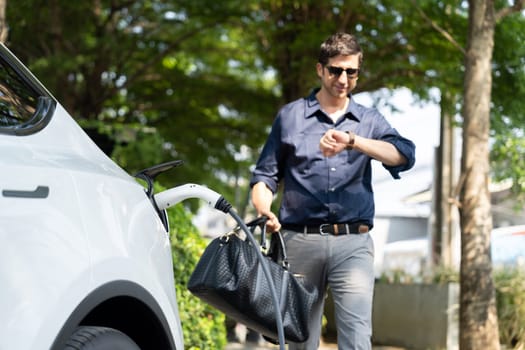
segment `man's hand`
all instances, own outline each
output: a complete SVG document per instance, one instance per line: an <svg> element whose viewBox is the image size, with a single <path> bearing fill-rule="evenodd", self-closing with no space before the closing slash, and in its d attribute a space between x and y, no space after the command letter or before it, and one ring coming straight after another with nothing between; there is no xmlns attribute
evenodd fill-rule
<svg viewBox="0 0 525 350"><path fill-rule="evenodd" d="M322 136L320 142L319 146L324 156L329 157L333 156L342 151L345 150L350 143L351 139L351 135L345 132L332 129L330 129Z"/></svg>
<svg viewBox="0 0 525 350"><path fill-rule="evenodd" d="M269 211L265 211L263 212L259 212L258 214L259 218L261 216L266 216L268 219L266 223L266 231L272 233L277 232L281 229L281 225L277 217L273 212Z"/></svg>

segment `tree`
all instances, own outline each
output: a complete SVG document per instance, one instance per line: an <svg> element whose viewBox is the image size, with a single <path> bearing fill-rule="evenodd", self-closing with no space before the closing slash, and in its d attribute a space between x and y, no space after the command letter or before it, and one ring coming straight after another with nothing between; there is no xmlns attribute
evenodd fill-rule
<svg viewBox="0 0 525 350"><path fill-rule="evenodd" d="M6 0L0 0L0 42L4 43L6 40L8 34L8 30L6 18L5 14L6 4Z"/></svg>
<svg viewBox="0 0 525 350"><path fill-rule="evenodd" d="M270 66L276 68L282 92L282 103L307 95L318 82L314 68L316 63L320 43L335 31L347 31L357 35L364 50L364 61L355 93L366 91L374 91L384 88L394 89L402 86L411 88L423 97L428 97L428 92L436 78L430 70L428 61L420 60L419 56L427 54L425 50L439 50L445 55L450 49L436 48L436 43L426 28L422 27L420 18L409 4L393 0L366 2L353 0L316 2L308 1L299 3L290 1L264 0L255 9L252 15L258 28L255 32L258 38L260 56ZM419 37L418 46L413 45Z"/></svg>
<svg viewBox="0 0 525 350"><path fill-rule="evenodd" d="M462 233L460 279L460 346L461 350L476 349L499 349L499 339L494 287L490 254L490 234L492 227L490 193L488 188L490 171L489 164L489 144L492 74L492 60L494 44L494 33L497 22L512 11L521 11L525 0L516 0L513 7L505 7L496 12L493 0L469 0L469 27L465 60L463 122L463 143L461 168L462 184L460 195L460 220Z"/></svg>
<svg viewBox="0 0 525 350"><path fill-rule="evenodd" d="M267 69L254 55L252 42L245 39L247 31L243 18L250 9L246 1L234 0L223 3L208 0L184 1L118 1L16 0L7 7L9 21L13 24L8 41L9 46L48 88L99 144L131 173L148 166L175 158L184 160L185 164L162 179L166 186L186 182L203 182L229 197L233 192L232 184L236 174L242 171L247 175L251 161L250 150L256 149L264 138L264 132L276 106L272 79L263 74Z"/></svg>

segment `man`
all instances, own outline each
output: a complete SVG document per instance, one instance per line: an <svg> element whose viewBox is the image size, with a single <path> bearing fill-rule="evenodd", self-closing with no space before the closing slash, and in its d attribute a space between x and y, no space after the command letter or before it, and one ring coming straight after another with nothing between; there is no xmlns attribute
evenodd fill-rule
<svg viewBox="0 0 525 350"><path fill-rule="evenodd" d="M285 239L290 265L293 272L304 276L308 282L317 285L322 296L329 285L333 296L339 349L371 349L371 316L374 279L373 261L374 249L369 232L373 227L374 205L371 177L371 159L379 160L395 179L399 179L399 172L410 169L415 161L415 147L412 142L400 136L377 110L357 104L350 93L356 86L363 55L355 36L339 32L322 43L316 70L322 86L309 96L289 103L279 111L255 168L251 182L253 204L258 214L269 217L267 225L269 231L281 231ZM319 345L324 302L321 297L310 319L310 337L306 343L289 345L289 349L317 349ZM279 183L283 183L283 194L278 218L271 210L271 205Z"/></svg>

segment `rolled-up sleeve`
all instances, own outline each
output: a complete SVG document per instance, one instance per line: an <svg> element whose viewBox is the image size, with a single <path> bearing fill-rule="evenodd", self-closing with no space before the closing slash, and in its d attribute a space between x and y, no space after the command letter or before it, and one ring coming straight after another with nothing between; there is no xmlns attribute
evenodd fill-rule
<svg viewBox="0 0 525 350"><path fill-rule="evenodd" d="M407 162L401 165L395 166L390 166L383 164L383 167L390 172L391 176L395 179L400 179L400 173L410 169L414 166L415 162L415 144L411 141L399 135L394 135L396 136L387 137L382 140L392 143L401 154L406 158Z"/></svg>
<svg viewBox="0 0 525 350"><path fill-rule="evenodd" d="M250 181L250 187L253 187L256 183L261 182L265 183L268 188L274 193L277 193L278 185L280 179L279 158L281 154L280 150L281 146L280 138L281 132L281 127L279 121L280 119L278 115L274 122L269 136L263 148Z"/></svg>

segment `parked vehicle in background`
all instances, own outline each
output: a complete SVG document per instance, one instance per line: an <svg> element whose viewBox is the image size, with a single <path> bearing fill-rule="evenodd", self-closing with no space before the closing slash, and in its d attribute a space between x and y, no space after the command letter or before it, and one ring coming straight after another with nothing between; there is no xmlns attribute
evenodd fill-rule
<svg viewBox="0 0 525 350"><path fill-rule="evenodd" d="M492 231L491 240L492 245L491 249L493 266L496 268L501 267L525 267L525 225L519 225L515 226L512 226L497 228Z"/></svg>
<svg viewBox="0 0 525 350"><path fill-rule="evenodd" d="M142 186L101 151L82 130L60 104L5 46L0 44L0 193L0 349L11 350L66 349L115 349L118 345L126 349L184 349L173 279L173 265L167 226L162 213L155 209Z"/></svg>
<svg viewBox="0 0 525 350"><path fill-rule="evenodd" d="M419 239L401 240L389 243L384 246L383 253L384 254L381 269L377 274L377 278L383 275L391 276L394 275L415 277L420 276L426 269L429 263L430 253L430 242L428 238L417 238ZM494 268L509 267L514 267L525 268L525 225L512 226L496 228L491 232L491 251L493 266Z"/></svg>

